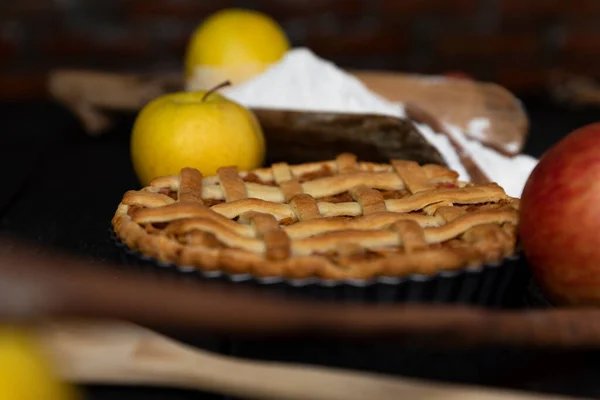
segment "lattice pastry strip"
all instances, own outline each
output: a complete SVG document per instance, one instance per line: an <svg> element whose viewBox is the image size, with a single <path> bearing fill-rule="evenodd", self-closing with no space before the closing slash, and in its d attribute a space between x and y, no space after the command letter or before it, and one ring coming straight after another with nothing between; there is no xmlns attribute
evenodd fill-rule
<svg viewBox="0 0 600 400"><path fill-rule="evenodd" d="M420 210L429 205L445 201L454 204L476 204L491 201L495 202L508 198L499 186L481 186L455 189L447 189L443 188L432 191L424 191L405 198L385 200L385 206L388 211L403 213ZM253 210L273 214L277 219L290 218L295 218L296 214L290 205L250 198L242 201L219 204L211 208L215 211L231 219L238 217L243 212ZM362 215L362 209L359 203L338 203L318 202L317 206L320 215L325 217L342 215L353 216ZM315 209L312 215L316 215Z"/></svg>
<svg viewBox="0 0 600 400"><path fill-rule="evenodd" d="M247 217L253 212L247 212L241 215L237 223L200 205L176 203L160 209L141 209L132 213L132 221L142 225L173 222L164 230L168 233L187 232L193 229L203 229L217 231L219 227L233 232L238 235L248 237L256 237L256 232L247 224L251 223ZM377 213L350 219L332 217L328 218L313 218L305 219L294 224L284 227L289 236L296 239L333 231L354 230L367 230L382 229L400 220L413 220L423 227L434 227L444 225L446 220L439 215L429 216L418 214L402 214L390 212L383 213ZM207 224L206 228L202 228L203 224Z"/></svg>
<svg viewBox="0 0 600 400"><path fill-rule="evenodd" d="M362 215L367 215L375 213L387 211L385 201L382 195L379 191L370 188L364 185L360 185L352 189L350 193L353 198L360 206L362 210Z"/></svg>
<svg viewBox="0 0 600 400"><path fill-rule="evenodd" d="M227 202L231 202L244 199L248 197L248 193L244 182L239 175L235 167L222 167L218 169L217 174L219 178L219 182L224 194L225 199Z"/></svg>
<svg viewBox="0 0 600 400"><path fill-rule="evenodd" d="M164 232L169 235L183 234L193 230L205 230L215 234L218 240L230 247L234 247L257 253L265 253L267 248L260 237L268 230L274 230L274 226L280 227L271 215L266 222L262 216L262 224L271 223L262 229L239 225L246 228L233 228L234 225L224 223L222 219L194 218L180 219L169 225ZM403 245L402 234L405 230L398 231L400 235L384 229L347 229L342 231L336 230L324 230L319 234L299 239L292 243L293 254L304 255L334 250L339 242L359 243L366 248L372 249ZM422 230L423 237L426 243L440 243L458 236L472 228L481 224L498 223L516 223L516 215L509 211L486 211L479 213L469 213L440 226L425 228L421 228L416 221L406 220L393 223L392 227L405 226L410 221ZM251 221L256 227L256 221L252 217ZM263 216L268 214L254 213Z"/></svg>
<svg viewBox="0 0 600 400"><path fill-rule="evenodd" d="M203 204L202 193L202 174L198 170L191 168L183 168L180 173L179 178L179 183L177 199L181 202L197 202Z"/></svg>
<svg viewBox="0 0 600 400"><path fill-rule="evenodd" d="M122 200L122 204L129 206L139 207L156 208L176 203L176 200L164 194L150 191L134 191L132 190L125 193Z"/></svg>
<svg viewBox="0 0 600 400"><path fill-rule="evenodd" d="M388 164L378 164L361 162L355 164L353 173L350 181L348 176L335 175L326 179L318 179L305 183L303 192L317 197L331 195L348 190L355 186L362 184L375 188L385 190L400 190L406 187L393 167ZM294 178L303 174L317 172L325 167L334 171L338 171L338 165L353 165L348 163L348 154L341 154L336 160L288 166L290 173ZM457 183L458 173L439 165L429 164L421 167L430 183ZM207 199L224 199L225 195L220 185L218 176L203 177L203 187L202 198ZM150 188L167 188L173 191L178 191L179 176L156 177L150 184ZM246 183L246 187L253 186L255 192L272 189L264 200L276 201L283 198L281 191L269 186ZM269 169L260 169L252 171L239 171L239 176L244 179L250 172L266 181L275 180L275 173L273 167ZM314 188L325 192L322 193L311 193ZM328 186L332 187L329 192L323 190ZM355 156L350 155L353 161ZM252 196L249 192L249 197L257 197Z"/></svg>
<svg viewBox="0 0 600 400"><path fill-rule="evenodd" d="M365 185L375 189L388 190L399 190L407 188L404 178L411 182L413 194L425 187L429 187L433 184L444 183L456 183L457 173L436 165L428 165L420 167L413 162L395 162L394 167L374 164L357 163L355 155L341 154L335 161L322 164L338 171L338 175L331 176L306 182L300 183L296 176L304 169L308 172L313 172L314 167L307 168L292 167L285 163L274 164L270 174L265 171L254 173L268 180L273 179L280 187L275 187L249 182L245 183L246 195L241 187L243 174L238 175L233 167L229 167L216 177L204 177L202 198L209 199L233 201L237 199L248 197L277 202L286 202L297 194L303 193L308 194L316 198L334 195L345 192L357 186ZM164 177L153 181L151 186L168 187L173 190L177 189L177 177ZM224 188L233 188L237 191L227 198ZM419 177L410 177L415 173ZM294 169L300 171L295 174ZM225 179L226 184L221 183Z"/></svg>
<svg viewBox="0 0 600 400"><path fill-rule="evenodd" d="M271 214L253 213L249 218L256 232L259 239L262 239L265 245L265 255L268 260L276 260L287 259L290 255L290 240L286 233L280 226L276 219Z"/></svg>
<svg viewBox="0 0 600 400"><path fill-rule="evenodd" d="M422 250L428 247L428 244L424 234L424 231L417 222L409 220L402 221L398 221L392 225L393 229L398 233L399 238L406 253L411 253L415 251Z"/></svg>
<svg viewBox="0 0 600 400"><path fill-rule="evenodd" d="M293 197L290 201L290 208L294 216L298 221L302 221L314 219L322 217L320 211L316 201L309 195L305 194L301 194Z"/></svg>
<svg viewBox="0 0 600 400"><path fill-rule="evenodd" d="M125 193L113 219L114 232L130 247L157 259L209 269L223 269L233 272L251 272L259 275L316 276L335 278L349 277L362 278L383 274L427 273L497 260L515 251L519 200L508 197L497 184L475 185L457 181L458 174L444 167L432 165L420 166L412 161L394 160L388 165L358 162L354 155L342 154L335 160L291 166L285 163L274 164L272 168L238 172L235 167L220 168L216 176L204 177L196 169L184 168L179 175L157 178L146 188Z"/></svg>
<svg viewBox="0 0 600 400"><path fill-rule="evenodd" d="M352 172L355 170L356 166L357 157L355 155L346 153L347 154L342 154L337 157L336 161L337 169L340 174L344 174Z"/></svg>
<svg viewBox="0 0 600 400"><path fill-rule="evenodd" d="M294 196L303 193L303 188L298 179L294 178L292 174L292 170L287 163L278 163L273 165L273 173L274 179L281 189L283 196L283 200L288 203Z"/></svg>
<svg viewBox="0 0 600 400"><path fill-rule="evenodd" d="M289 181L294 179L291 168L290 168L289 164L282 162L276 163L272 165L273 176L276 183L280 185L283 182Z"/></svg>
<svg viewBox="0 0 600 400"><path fill-rule="evenodd" d="M393 160L392 165L405 186L413 193L417 193L429 189L428 178L426 173L415 161Z"/></svg>

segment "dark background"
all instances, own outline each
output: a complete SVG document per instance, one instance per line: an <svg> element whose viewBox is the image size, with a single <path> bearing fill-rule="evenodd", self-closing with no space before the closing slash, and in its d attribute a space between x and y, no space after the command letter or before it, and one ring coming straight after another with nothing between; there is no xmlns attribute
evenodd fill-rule
<svg viewBox="0 0 600 400"><path fill-rule="evenodd" d="M43 96L45 88L44 74L53 67L89 67L115 70L170 71L181 69L183 53L190 33L205 16L224 7L239 6L263 11L274 17L283 27L294 45L309 46L319 55L334 61L345 67L432 73L464 71L479 79L496 81L519 94L543 92L553 71L567 71L594 77L600 75L600 2L595 0L230 0L3 0L0 4L0 96L6 98Z"/></svg>

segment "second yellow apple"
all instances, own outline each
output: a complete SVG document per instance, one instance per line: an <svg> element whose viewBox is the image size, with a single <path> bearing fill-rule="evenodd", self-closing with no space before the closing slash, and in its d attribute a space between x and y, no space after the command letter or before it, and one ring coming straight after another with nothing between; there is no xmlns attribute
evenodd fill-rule
<svg viewBox="0 0 600 400"><path fill-rule="evenodd" d="M196 29L191 36L185 52L185 63L186 85L189 90L205 90L215 86L225 80L230 80L235 85L242 83L263 72L274 63L278 62L290 48L290 43L283 28L271 17L258 11L232 8L219 11L205 19Z"/></svg>

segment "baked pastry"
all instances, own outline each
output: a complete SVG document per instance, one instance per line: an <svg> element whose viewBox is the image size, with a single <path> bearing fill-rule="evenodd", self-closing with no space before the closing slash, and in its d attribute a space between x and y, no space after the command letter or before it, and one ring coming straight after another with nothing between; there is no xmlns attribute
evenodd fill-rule
<svg viewBox="0 0 600 400"><path fill-rule="evenodd" d="M508 196L498 184L479 185L457 181L458 173L439 165L420 165L413 161L393 160L388 165L357 161L355 155L344 153L334 160L290 166L285 163L274 164L269 168L240 172L234 167L220 167L216 176L203 177L197 169L183 168L179 175L155 178L147 188L125 192L112 221L115 234L128 248L158 261L207 270L218 270L232 274L249 273L258 277L273 276L291 278L364 279L382 276L430 275L442 271L471 267L499 261L514 254L516 249L519 200Z"/></svg>

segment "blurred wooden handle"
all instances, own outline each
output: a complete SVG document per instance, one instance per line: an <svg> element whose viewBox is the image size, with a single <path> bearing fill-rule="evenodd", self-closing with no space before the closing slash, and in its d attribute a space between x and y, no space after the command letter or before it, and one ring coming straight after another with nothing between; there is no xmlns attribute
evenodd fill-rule
<svg viewBox="0 0 600 400"><path fill-rule="evenodd" d="M40 341L62 378L76 383L149 385L195 389L244 398L288 400L362 400L366 399L393 400L401 398L415 400L423 399L502 400L566 399L562 397L554 397L491 389L435 383L369 373L364 373L321 367L244 360L215 354L183 345L149 330L131 324L112 322L80 322L50 324L41 326L37 332Z"/></svg>
<svg viewBox="0 0 600 400"><path fill-rule="evenodd" d="M363 339L401 341L406 339L423 341L432 346L513 346L571 348L600 348L600 309L492 310L456 305L382 304L375 305L311 301L280 297L271 292L255 291L240 286L198 281L192 283L129 270L117 272L110 266L92 268L81 260L47 252L35 246L24 246L15 241L7 240L0 245L0 319L33 321L50 317L105 318L125 320L146 326L165 327L209 334L262 337L316 337L352 340Z"/></svg>
<svg viewBox="0 0 600 400"><path fill-rule="evenodd" d="M386 71L355 71L354 75L358 78L372 91L391 101L405 103L411 102L421 107L444 123L455 125L473 139L508 155L516 155L522 151L529 129L529 120L524 108L518 99L508 90L494 83L474 81L475 80L413 74L405 74ZM483 125L479 127L472 126L474 121Z"/></svg>
<svg viewBox="0 0 600 400"><path fill-rule="evenodd" d="M96 135L111 127L112 121L105 112L109 111L136 112L153 99L166 93L183 89L183 82L178 75L152 75L117 73L112 73L90 70L78 70L60 69L50 73L48 79L48 90L51 95L67 107L79 118L87 132L92 135Z"/></svg>
<svg viewBox="0 0 600 400"><path fill-rule="evenodd" d="M379 71L349 71L375 93L393 102L415 103L444 123L456 125L469 135L471 131L470 123L475 119L489 124L471 135L471 139L477 140L504 153L512 155L518 154L523 148L529 127L528 118L519 101L507 90L495 84L467 80ZM111 120L104 114L108 110L137 112L149 101L156 97L169 92L184 90L184 79L178 74L158 74L152 75L117 73L112 73L90 70L55 70L48 75L48 91L56 99L60 101L79 117L89 134L98 134L110 126Z"/></svg>

